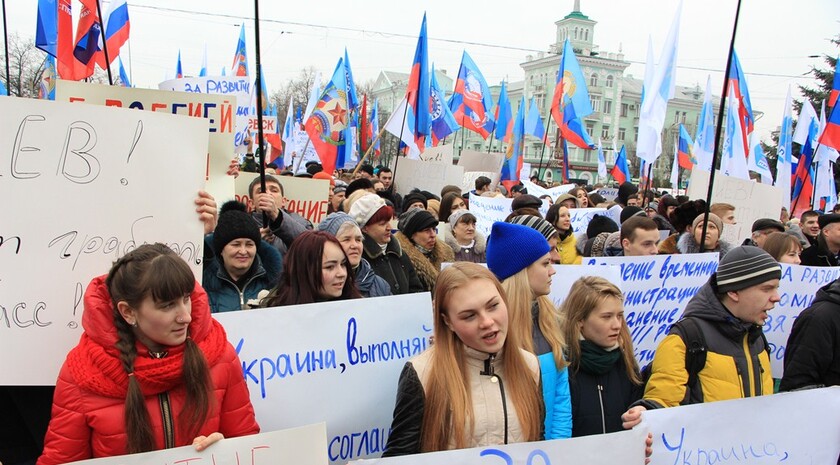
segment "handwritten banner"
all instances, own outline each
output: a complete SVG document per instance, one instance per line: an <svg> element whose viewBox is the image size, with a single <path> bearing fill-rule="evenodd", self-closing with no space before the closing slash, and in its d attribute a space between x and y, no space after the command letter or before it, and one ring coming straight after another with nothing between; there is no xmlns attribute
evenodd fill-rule
<svg viewBox="0 0 840 465"><path fill-rule="evenodd" d="M326 427L324 423L234 438L225 438L198 453L193 446L188 446L143 453L74 462L70 465L167 465L171 464L198 465L202 464L223 465L321 465L327 464L326 453Z"/></svg>
<svg viewBox="0 0 840 465"><path fill-rule="evenodd" d="M234 147L236 153L244 153L248 150L244 139L249 135L249 122L251 95L253 84L247 76L215 76L213 77L197 77L174 79L161 82L158 86L160 90L168 90L191 93L225 95L235 99L236 105L234 114L235 120Z"/></svg>
<svg viewBox="0 0 840 465"><path fill-rule="evenodd" d="M840 278L840 267L811 267L782 264L782 278L780 282L779 292L781 300L769 314L768 318L763 328L771 351L771 367L774 378L781 378L783 373L783 364L786 346L793 324L800 312L811 305L818 289Z"/></svg>
<svg viewBox="0 0 840 465"><path fill-rule="evenodd" d="M717 170L712 196L712 203L728 203L735 206L735 217L738 224L726 224L721 234L721 238L732 244L739 244L751 235L751 228L754 221L761 218L779 219L782 205L781 190L777 187L727 176ZM692 172L687 194L692 199L705 199L708 191L710 172L695 168Z"/></svg>
<svg viewBox="0 0 840 465"><path fill-rule="evenodd" d="M461 186L464 175L464 167L439 162L415 160L400 158L398 168L394 171L395 183L400 192L408 192L415 187L439 195L443 187L447 185Z"/></svg>
<svg viewBox="0 0 840 465"><path fill-rule="evenodd" d="M410 455L371 460L352 461L350 465L436 465L440 464L453 465L552 465L575 464L600 465L631 464L644 464L644 445L646 433L638 428L632 430L615 433L560 440L513 444Z"/></svg>
<svg viewBox="0 0 840 465"><path fill-rule="evenodd" d="M202 226L197 217L193 201L203 184L208 120L148 112L28 99L0 98L0 198L0 265L0 352L0 385L52 385L66 354L79 341L84 289L93 277L106 273L116 259L145 242L165 242L189 263L200 280L202 253Z"/></svg>
<svg viewBox="0 0 840 465"><path fill-rule="evenodd" d="M329 192L329 180L298 178L287 176L276 176L280 181L283 187L284 195L287 200L286 210L300 215L307 219L315 225L321 222L327 213ZM235 182L236 192L236 200L246 204L248 208L252 208L248 187L253 179L259 177L258 173L241 173Z"/></svg>
<svg viewBox="0 0 840 465"><path fill-rule="evenodd" d="M706 253L705 254L665 255L638 257L584 257L582 265L619 265L621 271L622 289L625 295L625 319L629 327L633 341L635 355L641 367L652 361L657 345L667 335L671 325L679 320L689 301L707 281L718 265L718 253Z"/></svg>
<svg viewBox="0 0 840 465"><path fill-rule="evenodd" d="M206 184L205 189L217 198L227 198L233 195L233 178L226 174L233 155L232 149L235 129L237 104L236 100L222 95L213 95L111 86L63 80L56 80L56 101L76 102L157 112L207 119L209 130L209 141L207 154L202 154L202 160L206 160Z"/></svg>
<svg viewBox="0 0 840 465"><path fill-rule="evenodd" d="M654 434L654 442L650 465L699 464L738 464L743 465L776 463L830 465L836 465L840 451L840 387L827 388L653 410L643 413L643 422L636 429L648 427Z"/></svg>
<svg viewBox="0 0 840 465"><path fill-rule="evenodd" d="M453 145L441 145L437 147L429 147L425 148L424 152L419 155L419 160L424 161L438 162L439 163L453 164Z"/></svg>
<svg viewBox="0 0 840 465"><path fill-rule="evenodd" d="M352 459L379 456L386 444L395 403L398 378L405 362L427 348L432 326L431 300L428 293L340 301L298 306L225 313L214 315L224 326L243 363L243 368L259 424L266 430L293 427L326 420L328 433L327 451L330 462L342 463Z"/></svg>
<svg viewBox="0 0 840 465"><path fill-rule="evenodd" d="M603 197L607 202L613 201L617 198L618 192L618 188L603 188L596 190L589 193L597 193Z"/></svg>
<svg viewBox="0 0 840 465"><path fill-rule="evenodd" d="M285 150L284 155L284 164L287 169L293 170L295 174L306 173L306 164L311 161L320 163L320 159L312 144L308 135L305 130L300 129L299 125L295 125L293 141L285 143L292 143L293 147L289 150Z"/></svg>

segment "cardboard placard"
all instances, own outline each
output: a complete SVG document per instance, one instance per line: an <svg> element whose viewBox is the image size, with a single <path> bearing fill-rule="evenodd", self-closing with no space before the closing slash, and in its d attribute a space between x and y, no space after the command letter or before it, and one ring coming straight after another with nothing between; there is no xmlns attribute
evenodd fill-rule
<svg viewBox="0 0 840 465"><path fill-rule="evenodd" d="M283 187L284 195L288 201L285 210L301 215L315 225L321 222L327 214L330 182L328 180L304 178L299 178L288 176L273 176L280 181ZM248 187L253 179L259 177L259 173L241 173L235 182L236 192L236 200L246 204L249 210L252 208Z"/></svg>
<svg viewBox="0 0 840 465"><path fill-rule="evenodd" d="M479 171L500 172L502 163L504 161L505 153L499 153L479 152L465 149L460 153L460 157L457 165L463 167L465 172L474 171Z"/></svg>
<svg viewBox="0 0 840 465"><path fill-rule="evenodd" d="M428 191L438 196L445 185L462 186L464 174L464 167L439 162L415 160L405 158L401 158L394 173L394 182L398 191L404 195L414 188Z"/></svg>

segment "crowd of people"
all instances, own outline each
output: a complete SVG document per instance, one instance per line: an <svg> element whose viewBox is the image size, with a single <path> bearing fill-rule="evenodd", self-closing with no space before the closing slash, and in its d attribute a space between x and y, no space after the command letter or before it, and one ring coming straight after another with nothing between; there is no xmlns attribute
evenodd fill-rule
<svg viewBox="0 0 840 465"><path fill-rule="evenodd" d="M84 295L83 337L61 368L53 397L52 416L37 464L42 465L190 445L200 450L220 439L259 432L239 360L212 313L431 291L434 323L432 347L408 361L396 382L398 390L385 456L609 433L636 426L647 409L773 394L774 385L763 325L779 298L780 263L837 267L840 253L840 213L808 211L795 220L786 216L756 220L743 244L729 243L721 236L739 218L735 206L644 191L629 183L621 184L613 202L596 193L599 186L578 187L556 198L533 196L523 184L493 189L491 179L479 176L472 192L448 185L439 193L397 188L390 168L363 165L354 176L325 174L316 163L307 167L307 177L329 180L328 215L317 226L287 209L282 173L266 175L264 189L257 178L248 189L252 209L232 200L220 205L204 191L196 199L196 211L206 233L202 285L197 284L188 266L163 245L143 245L119 259L106 275L93 279ZM560 309L548 298L556 264L577 265L586 257L698 253L702 250L719 253L719 269L689 302L684 315L660 344L651 365L641 368L635 358L620 289L600 276L576 280ZM812 306L795 321L787 348L781 391L840 383L840 282L820 289ZM512 196L512 212L485 237L476 228L477 218L469 209L470 196ZM575 208L603 207L583 231L575 231L570 219ZM0 450L4 464L34 463L18 443ZM30 422L26 411L6 422L11 443L16 425ZM550 203L545 217L539 210Z"/></svg>

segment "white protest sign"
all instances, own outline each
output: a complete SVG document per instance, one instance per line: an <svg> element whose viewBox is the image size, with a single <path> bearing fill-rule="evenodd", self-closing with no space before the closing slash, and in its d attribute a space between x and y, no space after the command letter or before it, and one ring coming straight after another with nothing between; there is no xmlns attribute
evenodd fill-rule
<svg viewBox="0 0 840 465"><path fill-rule="evenodd" d="M513 199L500 197L483 197L470 194L469 199L469 210L476 218L476 230L481 233L486 237L489 237L493 222L504 221L507 216L512 212L512 206ZM548 202L544 200L542 206L539 210L544 217L548 209Z"/></svg>
<svg viewBox="0 0 840 465"><path fill-rule="evenodd" d="M531 164L526 162L523 162L520 170L519 177L520 180L525 180L530 179L531 175Z"/></svg>
<svg viewBox="0 0 840 465"><path fill-rule="evenodd" d="M625 319L629 327L633 341L634 353L641 367L652 361L657 345L667 335L671 325L679 320L688 302L708 280L712 273L716 271L718 264L718 253L706 253L704 254L666 255L635 257L583 257L582 265L620 265L622 286L625 297Z"/></svg>
<svg viewBox="0 0 840 465"><path fill-rule="evenodd" d="M67 352L78 343L83 306L82 297L89 280L107 272L115 260L145 242L165 242L188 262L200 280L203 253L202 226L196 215L194 200L203 184L207 144L207 120L140 111L28 99L0 98L0 198L0 290L0 351L7 355L0 358L0 385L52 385Z"/></svg>
<svg viewBox="0 0 840 465"><path fill-rule="evenodd" d="M270 133L274 134L278 133L278 124L277 117L271 116L263 115L262 119L262 123L264 135ZM259 131L259 121L258 116L254 115L250 115L248 122L248 127L251 132L255 134Z"/></svg>
<svg viewBox="0 0 840 465"><path fill-rule="evenodd" d="M770 312L763 329L770 348L771 370L774 378L781 378L783 373L783 364L786 346L793 324L800 312L811 305L818 289L840 278L840 267L810 267L794 265L781 264L782 272L779 289L780 300Z"/></svg>
<svg viewBox="0 0 840 465"><path fill-rule="evenodd" d="M500 172L478 171L473 171L471 172L465 172L461 186L463 192L469 192L475 189L475 182L477 178L484 176L491 179L490 191L495 191L500 178Z"/></svg>
<svg viewBox="0 0 840 465"><path fill-rule="evenodd" d="M193 446L187 446L142 453L73 462L71 465L166 465L171 464L198 465L202 464L223 465L321 465L327 464L326 451L326 427L324 423L319 423L302 427L220 440L201 452L197 452Z"/></svg>
<svg viewBox="0 0 840 465"><path fill-rule="evenodd" d="M567 193L573 188L578 187L574 184L566 184L550 188L544 188L524 178L525 179L521 179L522 184L526 187L529 194L539 197L547 195L554 200L561 195Z"/></svg>
<svg viewBox="0 0 840 465"><path fill-rule="evenodd" d="M272 176L280 182L283 187L284 195L288 200L285 210L301 215L315 225L321 222L327 213L330 181L321 179L299 178L288 176L280 176L266 175ZM235 182L236 190L236 200L246 204L249 210L253 207L249 194L248 188L252 180L259 177L259 173L241 173Z"/></svg>
<svg viewBox="0 0 840 465"><path fill-rule="evenodd" d="M206 119L209 124L209 137L208 152L201 157L206 160L206 181L205 190L218 199L233 196L233 177L227 175L230 162L233 157L232 147L234 138L236 101L224 96L111 86L65 80L56 80L56 101L79 102L91 104L159 112Z"/></svg>
<svg viewBox="0 0 840 465"><path fill-rule="evenodd" d="M284 158L284 162L287 169L294 170L295 174L306 173L306 164L311 161L320 163L320 158L314 148L308 135L305 130L300 129L297 124L294 133L294 146L293 150L287 150L286 153L288 159Z"/></svg>
<svg viewBox="0 0 840 465"><path fill-rule="evenodd" d="M617 198L618 192L618 188L602 188L589 193L597 193L603 197L608 202L613 201Z"/></svg>
<svg viewBox="0 0 840 465"><path fill-rule="evenodd" d="M440 464L453 465L548 465L581 464L592 465L643 464L645 460L644 445L645 437L647 433L640 428L628 431L560 440L522 443L418 454L371 460L362 460L354 461L349 465L436 465Z"/></svg>
<svg viewBox="0 0 840 465"><path fill-rule="evenodd" d="M738 245L750 236L753 222L758 219L763 218L779 219L782 205L781 192L777 187L727 176L717 171L715 177L715 182L712 194L712 203L728 203L735 206L735 217L737 224L725 224L722 233L721 238L732 244ZM708 191L710 173L700 169L693 169L687 195L692 199L706 199Z"/></svg>
<svg viewBox="0 0 840 465"><path fill-rule="evenodd" d="M622 289L621 271L619 266L585 265L553 265L556 272L552 279L549 296L555 306L559 309L571 290L572 286L579 278L587 276L595 276L604 278L614 284L620 289Z"/></svg>
<svg viewBox="0 0 840 465"><path fill-rule="evenodd" d="M432 328L432 308L429 293L328 302L316 304L226 313L213 315L224 325L229 339L239 354L259 424L266 430L293 427L326 420L328 432L327 454L333 463L379 455L385 447L391 423L399 375L406 361L426 349Z"/></svg>
<svg viewBox="0 0 840 465"><path fill-rule="evenodd" d="M499 153L479 152L465 149L461 151L457 165L463 167L465 172L474 171L500 172L502 163L505 156L503 153Z"/></svg>
<svg viewBox="0 0 840 465"><path fill-rule="evenodd" d="M423 153L419 154L419 160L450 164L453 164L453 145L442 145L435 147L426 147Z"/></svg>
<svg viewBox="0 0 840 465"><path fill-rule="evenodd" d="M606 215L606 208L572 208L570 212L571 225L573 230L576 234L585 233L588 226L594 216L601 215Z"/></svg>
<svg viewBox="0 0 840 465"><path fill-rule="evenodd" d="M643 422L636 429L647 427L655 435L650 465L699 464L738 464L743 465L779 463L825 465L836 465L840 451L840 387L827 388L659 409L643 412Z"/></svg>
<svg viewBox="0 0 840 465"><path fill-rule="evenodd" d="M225 118L233 117L236 125L234 140L235 153L243 153L247 151L247 145L244 140L249 134L249 120L252 83L247 76L214 76L212 77L196 77L167 80L158 84L159 90L168 90L206 94L212 94L227 95L235 99L236 105L233 112L224 114Z"/></svg>
<svg viewBox="0 0 840 465"><path fill-rule="evenodd" d="M395 183L400 192L406 193L415 188L428 191L438 196L443 187L447 185L459 186L463 183L464 167L439 162L415 160L401 157L394 172Z"/></svg>

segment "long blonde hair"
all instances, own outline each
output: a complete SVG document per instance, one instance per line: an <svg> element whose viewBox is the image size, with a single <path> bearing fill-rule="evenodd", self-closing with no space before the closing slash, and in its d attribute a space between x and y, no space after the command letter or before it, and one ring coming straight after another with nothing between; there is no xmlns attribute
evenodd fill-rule
<svg viewBox="0 0 840 465"><path fill-rule="evenodd" d="M562 305L562 312L565 316L564 333L568 343L567 350L570 365L572 370L577 371L580 365L581 353L580 343L582 323L588 318L593 311L607 299L612 298L618 299L623 305L624 297L619 288L612 283L603 278L594 276L584 276L573 283L570 293ZM619 333L619 346L624 360L628 378L635 384L640 385L641 379L637 362L634 356L632 340L626 320L622 319L622 324Z"/></svg>
<svg viewBox="0 0 840 465"><path fill-rule="evenodd" d="M539 308L538 325L543 335L551 348L557 370L561 369L567 365L563 355L565 347L562 331L561 317L549 296L535 296L528 278L527 267L503 281L501 285L508 297L509 305L510 332L516 332L523 347L533 353L535 351L532 334L533 324L531 313L532 304L536 301Z"/></svg>
<svg viewBox="0 0 840 465"><path fill-rule="evenodd" d="M447 313L448 299L452 292L476 279L486 279L494 284L506 306L507 302L504 291L496 278L486 267L469 262L456 262L442 271L436 281L434 295L434 325L435 343L431 350L431 363L425 392L426 396L421 431L421 451L426 452L438 451L447 449L450 438L454 438L455 448L465 448L469 446L468 438L474 430L474 414L464 351L464 344L446 324L444 317ZM502 356L504 366L506 391L513 404L526 441L536 441L540 439L542 410L540 388L520 351L522 347L517 332L508 330Z"/></svg>

